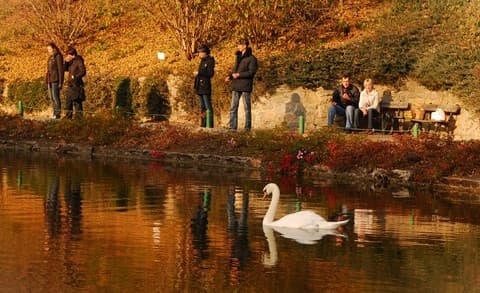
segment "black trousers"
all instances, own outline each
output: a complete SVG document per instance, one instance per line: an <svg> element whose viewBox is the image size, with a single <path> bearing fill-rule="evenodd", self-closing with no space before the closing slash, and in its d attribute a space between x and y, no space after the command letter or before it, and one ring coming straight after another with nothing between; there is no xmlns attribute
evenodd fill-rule
<svg viewBox="0 0 480 293"><path fill-rule="evenodd" d="M78 99L71 99L67 98L66 101L66 113L65 117L69 119L71 119L73 116L73 111L75 111L75 117L77 118L81 118L83 115L83 106L82 103L84 102Z"/></svg>

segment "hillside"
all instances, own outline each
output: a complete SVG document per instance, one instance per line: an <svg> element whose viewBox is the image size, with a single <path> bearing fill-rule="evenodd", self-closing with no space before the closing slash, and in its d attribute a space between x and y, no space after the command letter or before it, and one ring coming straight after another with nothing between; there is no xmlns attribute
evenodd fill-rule
<svg viewBox="0 0 480 293"><path fill-rule="evenodd" d="M447 90L457 95L478 112L475 93L480 90L479 68L480 53L477 45L480 38L480 3L450 0L408 1L393 0L377 1L344 0L340 1L325 1L325 7L317 11L321 19L316 18L305 11L297 11L295 5L290 7L291 17L277 16L271 23L278 18L289 26L272 28L268 20L256 19L257 32L272 31L271 36L266 34L259 37L251 32L237 32L234 27L223 28L212 26L212 52L218 62L214 81L215 93L220 96L228 96L228 87L222 81L233 61L234 41L241 36L262 40L253 44L254 51L262 65L257 77L256 96L273 91L280 85L331 89L341 73L350 72L357 84L367 76L386 86L399 87L406 79L413 79L432 90ZM119 105L135 110L135 105L145 100L145 84L139 84L139 77L146 77L146 84L156 88L165 88L167 81L174 75L181 104L169 106L190 109L196 104L191 88L192 74L199 61L195 58L189 62L163 21L145 10L145 1L136 0L116 1L89 0L95 12L95 26L88 37L79 38L77 48L85 58L88 67L87 84L87 108L93 109L104 108L109 109ZM23 0L5 0L0 2L0 86L10 85L8 94L4 94L2 105L15 104L20 98L39 108L47 106L42 86L47 56L45 42L34 37L35 31L28 20ZM228 106L228 100L215 101L217 108L224 109ZM159 61L155 53L159 51L166 52L166 61ZM224 17L219 25L235 23L235 19ZM124 97L120 88L125 82L128 86ZM168 100L168 94L160 89L160 97ZM279 3L284 1L264 1L270 3Z"/></svg>

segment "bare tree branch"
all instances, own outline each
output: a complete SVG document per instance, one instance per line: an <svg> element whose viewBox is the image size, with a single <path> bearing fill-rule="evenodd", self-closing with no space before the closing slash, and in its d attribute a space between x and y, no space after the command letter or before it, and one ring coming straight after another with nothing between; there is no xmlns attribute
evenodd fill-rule
<svg viewBox="0 0 480 293"><path fill-rule="evenodd" d="M95 12L91 4L86 0L26 0L24 6L27 19L33 29L35 36L40 39L46 41L52 40L60 46L64 47L73 43L77 43L79 39L91 33L94 23Z"/></svg>

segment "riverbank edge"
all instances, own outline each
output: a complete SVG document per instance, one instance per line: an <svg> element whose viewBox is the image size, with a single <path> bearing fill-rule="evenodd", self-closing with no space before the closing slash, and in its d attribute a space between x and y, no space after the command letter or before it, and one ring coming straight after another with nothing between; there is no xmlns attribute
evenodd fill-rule
<svg viewBox="0 0 480 293"><path fill-rule="evenodd" d="M116 160L120 159L159 162L174 166L182 167L196 165L218 167L224 170L246 169L257 170L264 170L261 159L249 157L235 156L224 156L200 153L188 153L169 151L161 151L146 149L120 149L116 148L66 143L33 141L1 140L0 145L0 150L46 153L54 153L58 155L70 156L85 159L99 158L109 160ZM377 169L371 170L361 169L346 173L333 172L325 166L317 165L304 170L304 175L322 178L344 184L366 184L376 189L387 189L392 190L407 189L426 189L437 192L454 192L459 197L451 200L480 200L480 179L473 178L445 177L431 185L420 184L413 181L409 170L391 170Z"/></svg>

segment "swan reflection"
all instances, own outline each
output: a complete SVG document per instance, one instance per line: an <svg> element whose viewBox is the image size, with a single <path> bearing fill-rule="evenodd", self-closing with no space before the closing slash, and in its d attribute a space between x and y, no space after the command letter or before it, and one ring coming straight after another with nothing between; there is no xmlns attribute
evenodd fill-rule
<svg viewBox="0 0 480 293"><path fill-rule="evenodd" d="M262 258L262 262L265 267L273 267L277 265L278 259L278 252L276 242L275 233L274 231L278 232L281 236L288 239L292 239L301 244L310 245L315 244L319 241L325 236L330 235L337 237L346 238L344 234L339 232L335 230L306 230L289 228L279 227L272 227L263 225L263 231L267 241L268 245L268 251L264 253Z"/></svg>
<svg viewBox="0 0 480 293"><path fill-rule="evenodd" d="M268 267L272 267L275 266L278 260L278 254L276 244L275 236L272 228L267 226L263 225L263 231L268 243L268 252L266 252L263 256L263 262L264 266Z"/></svg>
<svg viewBox="0 0 480 293"><path fill-rule="evenodd" d="M292 239L301 244L305 244L309 245L314 244L321 240L325 236L329 235L346 238L346 236L336 230L330 229L300 229L284 227L272 227L276 232L280 233L283 238Z"/></svg>

